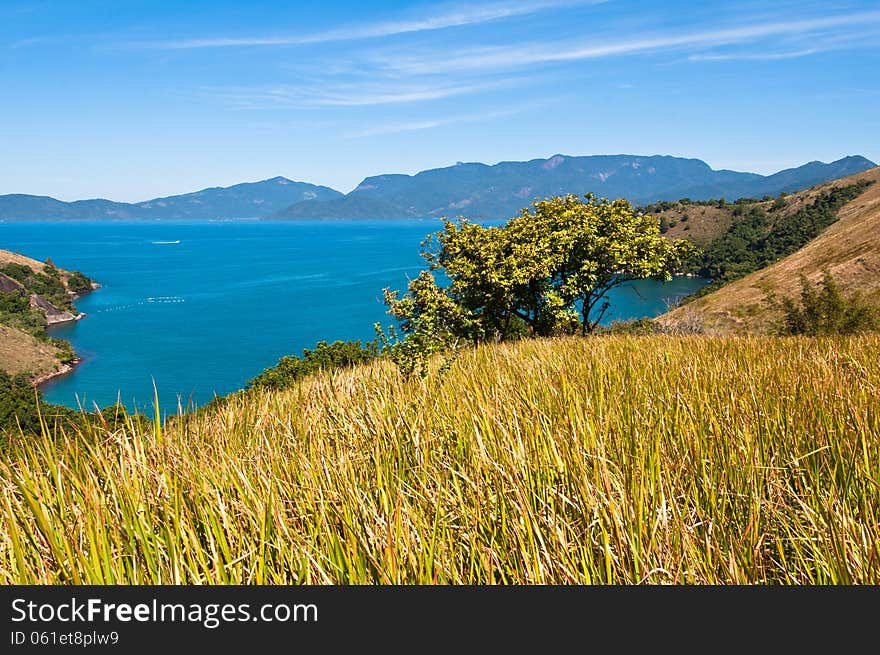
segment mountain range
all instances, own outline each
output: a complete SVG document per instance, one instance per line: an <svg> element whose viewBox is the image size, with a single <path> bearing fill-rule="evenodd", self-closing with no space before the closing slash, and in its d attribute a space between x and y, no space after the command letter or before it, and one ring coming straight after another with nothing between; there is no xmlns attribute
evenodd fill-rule
<svg viewBox="0 0 880 655"><path fill-rule="evenodd" d="M230 187L212 187L188 194L159 198L137 203L125 203L99 199L64 202L50 197L18 194L0 195L0 220L8 221L25 220L198 220L264 217L299 202L315 200L320 201L343 197L341 193L327 187L275 177L264 181L238 184Z"/></svg>
<svg viewBox="0 0 880 655"><path fill-rule="evenodd" d="M830 163L816 161L770 175L714 169L701 160L666 156L608 155L578 156L555 155L549 158L496 164L468 163L424 171L413 175L387 174L365 178L354 190L345 195L333 189L279 177L259 182L214 188L137 203L123 203L100 199L66 202L47 197L17 194L0 196L0 220L116 219L121 220L193 220L242 218L289 219L345 219L465 216L475 219L500 219L511 217L536 199L567 193L582 194L591 192L601 197L623 197L638 205L663 200L756 197L796 191L877 166L863 156L849 156Z"/></svg>

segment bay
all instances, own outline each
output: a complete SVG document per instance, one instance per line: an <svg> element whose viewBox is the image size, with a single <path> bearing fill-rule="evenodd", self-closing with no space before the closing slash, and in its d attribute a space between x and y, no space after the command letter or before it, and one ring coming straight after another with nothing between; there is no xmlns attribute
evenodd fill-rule
<svg viewBox="0 0 880 655"><path fill-rule="evenodd" d="M47 222L0 224L0 246L43 261L50 256L59 267L82 271L103 286L75 303L88 316L76 323L51 329L52 336L69 340L83 360L73 374L52 381L42 389L49 402L90 409L121 401L130 407L151 408L156 387L162 412L176 413L178 406L196 405L243 387L246 381L287 354L297 354L321 340L374 339L374 323L390 323L381 299L383 287L400 289L425 266L418 248L427 234L441 227L437 220L397 220L264 222L252 221L185 222ZM674 301L698 289L706 281L682 277L665 284L651 281L632 282L614 291L605 321L660 315Z"/></svg>

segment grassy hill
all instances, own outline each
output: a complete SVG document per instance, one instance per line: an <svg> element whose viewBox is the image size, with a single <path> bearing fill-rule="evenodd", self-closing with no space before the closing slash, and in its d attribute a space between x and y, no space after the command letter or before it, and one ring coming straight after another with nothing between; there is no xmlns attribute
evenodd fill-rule
<svg viewBox="0 0 880 655"><path fill-rule="evenodd" d="M4 501L0 516L0 583L747 583L880 583L880 506L877 502L880 419L880 335L843 338L606 337L535 340L483 346L464 353L444 377L406 380L386 361L306 378L288 390L238 395L211 411L167 421L161 429L144 420L119 421L107 416L107 428L58 428L41 439L8 435L0 472Z"/></svg>
<svg viewBox="0 0 880 655"><path fill-rule="evenodd" d="M13 377L19 374L26 374L37 379L56 372L62 368L63 364L57 355L60 351L56 346L49 342L40 340L28 333L9 326L0 324L0 369Z"/></svg>
<svg viewBox="0 0 880 655"><path fill-rule="evenodd" d="M37 381L68 369L75 356L68 343L47 338L45 331L47 325L74 320L78 315L73 303L79 294L92 290L98 286L81 273L68 271L7 250L0 250L0 370L12 376L23 374Z"/></svg>
<svg viewBox="0 0 880 655"><path fill-rule="evenodd" d="M838 220L800 250L765 268L726 285L720 289L673 311L658 319L663 325L672 325L698 317L711 332L769 331L780 316L780 311L767 297L798 296L800 289L800 276L804 275L813 283L821 278L823 269L828 269L846 293L860 292L869 302L880 306L880 184L874 183L838 211ZM861 181L880 182L880 166L858 174L820 185L786 198L784 207L776 212L777 220L795 213L831 189L840 188ZM702 226L700 234L715 237L733 221L733 214L726 214L715 228ZM688 212L699 212L699 207L692 207ZM680 223L674 227L680 230Z"/></svg>

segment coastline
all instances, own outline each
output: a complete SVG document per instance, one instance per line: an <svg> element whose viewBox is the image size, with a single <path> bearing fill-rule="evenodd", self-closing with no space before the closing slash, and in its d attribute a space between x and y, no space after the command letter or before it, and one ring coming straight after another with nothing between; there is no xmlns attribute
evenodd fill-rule
<svg viewBox="0 0 880 655"><path fill-rule="evenodd" d="M66 376L74 372L77 366L83 361L80 357L76 356L71 362L62 364L60 368L54 371L45 373L36 377L32 381L32 385L38 389L54 379Z"/></svg>
<svg viewBox="0 0 880 655"><path fill-rule="evenodd" d="M37 376L31 381L34 388L39 389L55 379L62 378L75 372L77 366L84 361L75 351L73 360L67 363L63 363L57 370L51 371ZM79 312L70 319L51 321L48 322L47 328L63 325L80 321L88 315L83 312ZM76 293L71 294L74 300L81 298L85 294L91 293L103 287L98 282L92 282L91 289Z"/></svg>

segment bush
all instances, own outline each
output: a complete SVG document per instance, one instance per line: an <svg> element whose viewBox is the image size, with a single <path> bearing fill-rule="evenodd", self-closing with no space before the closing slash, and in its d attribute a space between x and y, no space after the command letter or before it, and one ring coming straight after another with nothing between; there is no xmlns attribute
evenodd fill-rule
<svg viewBox="0 0 880 655"><path fill-rule="evenodd" d="M75 293L83 293L92 290L92 280L79 271L74 271L68 276L67 285L69 290Z"/></svg>
<svg viewBox="0 0 880 655"><path fill-rule="evenodd" d="M0 370L0 431L17 431L19 426L25 433L38 433L40 429L38 406L43 404L40 393L34 389L25 375L11 376Z"/></svg>
<svg viewBox="0 0 880 655"><path fill-rule="evenodd" d="M374 341L363 344L358 341L336 341L329 345L326 341L318 342L314 349L304 349L302 357L285 356L273 367L266 369L259 375L248 381L246 389L256 388L277 390L290 387L297 381L310 374L324 370L335 370L371 361L378 356L378 344Z"/></svg>
<svg viewBox="0 0 880 655"><path fill-rule="evenodd" d="M880 311L869 305L857 294L849 298L844 297L829 271L824 270L822 282L812 286L806 276L801 276L802 289L800 305L790 298L783 299L782 303L784 312L782 333L792 335L805 335L854 334L860 332L880 330Z"/></svg>
<svg viewBox="0 0 880 655"><path fill-rule="evenodd" d="M0 292L0 323L19 329L41 340L46 339L45 329L47 324L46 316L41 312L31 307L28 297L16 292L8 293Z"/></svg>

